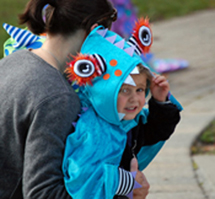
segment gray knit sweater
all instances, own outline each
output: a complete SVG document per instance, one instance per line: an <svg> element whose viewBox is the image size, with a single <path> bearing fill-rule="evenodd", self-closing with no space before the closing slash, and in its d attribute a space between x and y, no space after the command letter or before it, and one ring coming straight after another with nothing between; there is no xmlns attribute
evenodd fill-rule
<svg viewBox="0 0 215 199"><path fill-rule="evenodd" d="M78 97L64 78L59 71L31 52L26 50L20 50L5 58L0 61L0 198L5 199L16 198L14 199L29 198L41 199L39 198L61 199L70 198L65 189L61 167L66 137L72 130L72 122L75 120L80 108L80 103Z"/></svg>

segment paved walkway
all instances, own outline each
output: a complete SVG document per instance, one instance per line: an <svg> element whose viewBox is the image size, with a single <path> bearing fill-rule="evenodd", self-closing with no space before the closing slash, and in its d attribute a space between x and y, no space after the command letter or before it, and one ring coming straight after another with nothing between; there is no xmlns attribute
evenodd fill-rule
<svg viewBox="0 0 215 199"><path fill-rule="evenodd" d="M180 101L184 108L181 121L174 134L165 145L153 161L144 172L151 186L147 199L215 199L215 156L190 156L190 147L195 139L215 117L215 10L206 10L208 11L198 12L187 16L161 22L154 23L152 27L154 34L154 42L152 50L156 58L182 58L187 60L190 65L187 69L170 73L168 77L170 83L171 91L176 98Z"/></svg>

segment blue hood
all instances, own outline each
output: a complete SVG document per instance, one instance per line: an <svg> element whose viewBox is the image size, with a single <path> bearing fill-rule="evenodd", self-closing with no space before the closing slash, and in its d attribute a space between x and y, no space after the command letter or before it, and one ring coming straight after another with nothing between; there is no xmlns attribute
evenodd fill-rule
<svg viewBox="0 0 215 199"><path fill-rule="evenodd" d="M122 85L131 72L137 65L141 63L148 68L142 60L134 51L134 47L130 46L125 40L115 33L106 29L101 29L101 26L93 30L88 36L82 46L81 51L82 54L98 54L103 57L106 62L107 69L105 73L93 79L93 85L87 85L80 88L79 95L84 106L88 106L92 105L98 115L108 122L117 125L121 124L119 116L117 110L117 97L120 89ZM124 125L127 122L123 121Z"/></svg>

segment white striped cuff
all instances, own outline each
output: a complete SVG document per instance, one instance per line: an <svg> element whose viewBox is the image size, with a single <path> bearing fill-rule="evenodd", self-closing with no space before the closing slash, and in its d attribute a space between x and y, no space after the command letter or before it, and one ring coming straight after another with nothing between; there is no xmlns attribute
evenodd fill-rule
<svg viewBox="0 0 215 199"><path fill-rule="evenodd" d="M116 192L116 195L126 195L130 193L133 189L135 180L130 172L124 170L120 168L119 169L119 183L118 188Z"/></svg>

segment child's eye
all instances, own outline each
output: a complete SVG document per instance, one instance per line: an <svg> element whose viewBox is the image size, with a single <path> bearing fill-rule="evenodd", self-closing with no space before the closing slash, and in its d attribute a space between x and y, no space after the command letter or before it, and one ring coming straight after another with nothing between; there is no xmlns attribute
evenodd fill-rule
<svg viewBox="0 0 215 199"><path fill-rule="evenodd" d="M139 88L138 87L137 92L145 92L145 89L143 88Z"/></svg>
<svg viewBox="0 0 215 199"><path fill-rule="evenodd" d="M124 88L119 91L122 93L128 93L128 89Z"/></svg>

